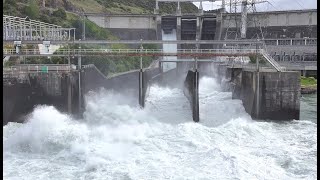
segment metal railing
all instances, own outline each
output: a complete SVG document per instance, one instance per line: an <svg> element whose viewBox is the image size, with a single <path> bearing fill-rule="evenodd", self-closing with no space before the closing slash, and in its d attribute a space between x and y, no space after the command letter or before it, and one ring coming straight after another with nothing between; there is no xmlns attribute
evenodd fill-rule
<svg viewBox="0 0 320 180"><path fill-rule="evenodd" d="M39 73L45 73L54 72L59 73L66 72L70 72L74 70L75 70L74 67L64 64L59 65L57 64L24 64L26 65L22 65L12 66L7 68L3 68L3 73L4 75L9 74L20 74Z"/></svg>
<svg viewBox="0 0 320 180"><path fill-rule="evenodd" d="M80 56L100 55L98 54L107 55L123 55L138 56L142 55L159 56L168 56L191 55L201 55L224 56L231 56L248 55L257 53L257 49L197 49L179 49L175 52L166 52L161 49L143 49L145 50L137 49L70 49L72 50L64 49L60 49L56 50L53 54L51 53L42 53L37 49L22 49L17 54L15 49L3 49L3 55L6 56L64 56ZM262 50L258 50L259 53Z"/></svg>
<svg viewBox="0 0 320 180"><path fill-rule="evenodd" d="M264 50L262 50L261 53L266 60L273 66L276 70L282 72L280 71L285 71L285 67L281 67L278 62L277 62Z"/></svg>
<svg viewBox="0 0 320 180"><path fill-rule="evenodd" d="M315 46L317 45L317 38L287 38L283 39L265 39L263 40L266 45L283 46L299 46L303 45L310 46L310 45Z"/></svg>

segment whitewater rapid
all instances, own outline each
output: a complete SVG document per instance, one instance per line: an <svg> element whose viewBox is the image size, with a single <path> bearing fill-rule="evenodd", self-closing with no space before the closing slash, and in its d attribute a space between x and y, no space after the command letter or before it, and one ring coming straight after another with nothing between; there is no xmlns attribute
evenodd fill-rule
<svg viewBox="0 0 320 180"><path fill-rule="evenodd" d="M200 123L193 123L189 103L183 94L182 90L154 85L150 88L149 95L146 100L146 109L141 109L127 104L131 97L104 90L94 93L89 93L86 97L87 104L83 119L74 119L50 106L38 106L28 118L28 122L24 124L10 123L3 127L4 132L3 137L4 152L3 157L4 179L155 179L317 179L317 151L317 125L311 121L303 120L283 123L263 122L254 122L245 111L240 100L232 100L230 92L222 92L220 86L213 78L203 77L200 81Z"/></svg>
<svg viewBox="0 0 320 180"><path fill-rule="evenodd" d="M162 31L162 40L177 40L176 29L172 29L172 32L169 34L165 34L163 30ZM162 47L164 52L171 53L177 52L177 44L163 44L163 46ZM177 67L176 62L163 62L162 65L163 72L166 72ZM176 61L177 59L177 57L175 56L163 56L163 60L169 60Z"/></svg>

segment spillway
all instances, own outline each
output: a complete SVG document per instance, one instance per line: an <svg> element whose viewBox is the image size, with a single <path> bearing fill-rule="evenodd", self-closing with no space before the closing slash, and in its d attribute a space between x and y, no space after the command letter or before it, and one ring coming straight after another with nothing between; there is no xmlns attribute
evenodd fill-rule
<svg viewBox="0 0 320 180"><path fill-rule="evenodd" d="M171 89L167 87L152 86L146 102L146 108L142 110L137 107L128 105L129 97L104 90L88 94L85 114L83 120L77 120L59 112L50 106L39 106L32 113L25 124L10 123L4 127L4 179L24 178L29 179L132 179L183 179L187 177L191 179L263 179L267 177L271 179L316 179L317 135L317 127L316 123L304 120L283 123L263 122L257 122L250 119L239 100L232 100L231 93L221 91L219 84L213 78L203 77L200 81L200 116L202 120L199 124L193 122L189 105L181 89Z"/></svg>
<svg viewBox="0 0 320 180"><path fill-rule="evenodd" d="M177 40L176 35L176 30L174 29L172 29L172 32L168 34L166 34L162 29L162 40ZM163 44L163 51L168 53L172 53L177 52L177 44ZM174 62L166 62L164 63L163 64L163 72L165 72L171 69L177 68L176 67L176 63ZM177 60L177 57L175 56L166 56L162 58L164 59L162 60Z"/></svg>
<svg viewBox="0 0 320 180"><path fill-rule="evenodd" d="M317 179L317 123L308 119L282 123L253 121L245 111L240 100L233 100L230 92L223 92L220 85L214 78L202 77L199 85L200 123L193 122L189 103L181 89L176 88L162 87L155 84L150 87L145 109L141 109L136 105L130 104L132 97L102 89L97 92L91 92L86 95L86 105L83 119L75 119L58 111L53 106L38 106L30 115L26 124L10 123L3 127L3 153L4 179L151 179Z"/></svg>

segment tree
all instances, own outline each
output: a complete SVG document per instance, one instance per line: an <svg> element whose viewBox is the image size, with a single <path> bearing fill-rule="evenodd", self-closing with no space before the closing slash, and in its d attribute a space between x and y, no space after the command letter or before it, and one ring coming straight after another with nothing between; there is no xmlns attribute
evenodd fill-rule
<svg viewBox="0 0 320 180"><path fill-rule="evenodd" d="M56 17L60 18L64 20L67 18L67 15L64 9L60 8L57 9L59 10L54 11L52 15Z"/></svg>
<svg viewBox="0 0 320 180"><path fill-rule="evenodd" d="M26 15L32 19L37 19L39 17L39 13L40 13L39 7L36 1L37 0L30 0L29 3L29 5L25 7L25 11Z"/></svg>

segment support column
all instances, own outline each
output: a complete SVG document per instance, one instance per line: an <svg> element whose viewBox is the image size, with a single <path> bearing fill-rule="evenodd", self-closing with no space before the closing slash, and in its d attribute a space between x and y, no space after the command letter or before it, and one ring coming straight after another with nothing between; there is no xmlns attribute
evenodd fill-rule
<svg viewBox="0 0 320 180"><path fill-rule="evenodd" d="M258 70L256 73L256 97L255 95L256 103L256 108L255 106L256 112L255 112L256 114L256 118L259 119L260 117L260 96L261 98L260 91L260 74Z"/></svg>
<svg viewBox="0 0 320 180"><path fill-rule="evenodd" d="M245 1L242 2L242 6L241 21L241 38L244 39L246 38L247 24L247 2Z"/></svg>
<svg viewBox="0 0 320 180"><path fill-rule="evenodd" d="M157 34L157 40L162 40L162 32L161 23L161 19L162 19L160 15L157 15L156 18L157 28L157 32L156 30Z"/></svg>
<svg viewBox="0 0 320 180"><path fill-rule="evenodd" d="M193 113L194 111L193 115L193 119L195 122L199 122L199 73L196 68L195 72L194 87L195 87L194 91L195 91L194 102Z"/></svg>
<svg viewBox="0 0 320 180"><path fill-rule="evenodd" d="M144 92L143 94L144 90L143 92L144 87L143 80L143 69L140 69L139 74L139 103L140 107L141 107L143 108L145 104L144 101Z"/></svg>
<svg viewBox="0 0 320 180"><path fill-rule="evenodd" d="M201 14L203 14L203 10L202 1L200 1L199 10L199 14L203 15Z"/></svg>
<svg viewBox="0 0 320 180"><path fill-rule="evenodd" d="M143 71L142 56L140 56L140 64L139 79L139 103L140 107L142 107L143 108L145 104L144 101L145 94L144 87ZM141 43L140 49L142 52L143 48L142 44Z"/></svg>
<svg viewBox="0 0 320 180"><path fill-rule="evenodd" d="M192 111L193 121L195 122L199 122L199 92L198 94L199 88L199 74L197 70L197 69L193 71L191 70L189 70L186 78L184 82L184 95L186 96L190 103Z"/></svg>
<svg viewBox="0 0 320 180"><path fill-rule="evenodd" d="M154 14L159 14L159 2L156 0L156 8L154 10Z"/></svg>
<svg viewBox="0 0 320 180"><path fill-rule="evenodd" d="M81 75L81 56L79 56L78 59L78 86L79 84L78 89L78 102L79 100L78 105L79 114L81 117L82 113L82 90L81 86L82 82Z"/></svg>
<svg viewBox="0 0 320 180"><path fill-rule="evenodd" d="M197 24L196 31L196 40L201 40L201 25L202 25L201 21L201 17L198 16L197 19L196 26Z"/></svg>
<svg viewBox="0 0 320 180"><path fill-rule="evenodd" d="M181 40L181 16L178 16L177 19L177 25L176 34L176 38L177 40ZM177 49L181 49L181 44L177 44Z"/></svg>
<svg viewBox="0 0 320 180"><path fill-rule="evenodd" d="M67 105L68 109L68 113L71 114L72 114L72 83L71 78L72 74L69 74L67 81L68 85L67 84L68 88L68 95L67 93L68 98Z"/></svg>
<svg viewBox="0 0 320 180"><path fill-rule="evenodd" d="M177 10L176 11L177 15L181 15L181 11L180 2L178 0L177 5Z"/></svg>

